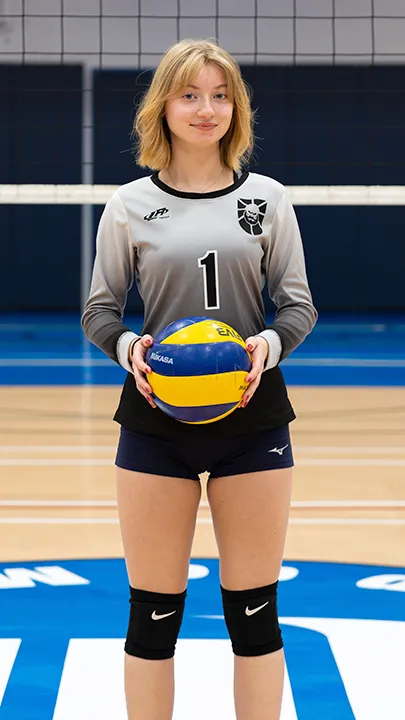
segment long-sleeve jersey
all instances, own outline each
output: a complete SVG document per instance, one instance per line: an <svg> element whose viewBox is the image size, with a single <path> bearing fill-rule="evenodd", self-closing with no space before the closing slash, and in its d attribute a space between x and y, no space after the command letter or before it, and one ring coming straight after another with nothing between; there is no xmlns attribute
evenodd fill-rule
<svg viewBox="0 0 405 720"><path fill-rule="evenodd" d="M82 322L87 338L129 371L115 419L130 429L165 435L194 432L236 434L278 426L294 418L278 362L288 356L304 339L311 330L317 317L307 282L302 244L297 221L285 188L273 179L245 171L226 189L205 194L180 192L161 182L157 174L136 180L120 187L108 201L99 224L96 255L90 294L83 313ZM208 316L228 323L245 339L251 335L262 334L269 342L269 357L259 387L248 406L215 423L202 426L189 426L172 419L157 409L152 409L137 389L127 358L129 345L136 336L122 321L128 291L135 280L144 304L144 321L142 333L156 334L172 321L189 316ZM277 311L272 324L266 328L262 291L266 281Z"/></svg>

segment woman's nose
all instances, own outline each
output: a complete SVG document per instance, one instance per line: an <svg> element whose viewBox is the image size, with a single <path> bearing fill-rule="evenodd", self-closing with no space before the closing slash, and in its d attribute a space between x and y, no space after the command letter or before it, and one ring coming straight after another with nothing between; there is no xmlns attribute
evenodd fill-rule
<svg viewBox="0 0 405 720"><path fill-rule="evenodd" d="M215 113L212 106L210 100L205 100L207 101L203 101L200 107L198 112L200 115L207 116L211 116Z"/></svg>

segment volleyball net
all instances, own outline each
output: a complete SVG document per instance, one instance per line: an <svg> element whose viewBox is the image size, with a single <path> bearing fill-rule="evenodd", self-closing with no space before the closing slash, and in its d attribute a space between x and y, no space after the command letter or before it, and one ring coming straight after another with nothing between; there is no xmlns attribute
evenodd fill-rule
<svg viewBox="0 0 405 720"><path fill-rule="evenodd" d="M391 294L399 286L395 268L404 267L405 252L400 241L405 228L405 142L402 118L405 114L405 11L401 3L388 0L248 0L79 0L0 0L0 256L4 281L0 285L0 309L20 309L37 302L38 308L76 308L86 296L94 253L95 229L102 207L118 186L144 174L134 163L131 134L135 106L147 87L154 69L166 47L185 37L214 37L235 56L253 93L253 106L257 112L256 149L249 170L273 176L287 187L305 227L303 232L309 266L316 285L318 269L313 257L321 255L334 267L349 261L358 264L358 275L345 280L356 284L365 252L377 255L377 245L383 237L385 255L391 262L384 269ZM55 275L64 270L69 278L80 276L80 303L74 281L62 293L56 283L39 299L38 290L46 262ZM55 258L55 227L62 247L70 246L69 257ZM319 285L318 303L328 308L332 304ZM386 307L398 307L399 295L391 295ZM374 278L369 267L370 284L377 284L377 267ZM336 247L347 244L338 258ZM354 290L352 307L358 302Z"/></svg>
<svg viewBox="0 0 405 720"><path fill-rule="evenodd" d="M0 0L0 61L20 63L80 63L96 68L145 68L154 66L166 48L184 37L214 37L243 64L404 64L405 7L399 0L261 0L183 0Z"/></svg>
<svg viewBox="0 0 405 720"><path fill-rule="evenodd" d="M27 184L2 184L0 188L0 204L7 205L25 205L29 204L50 205L104 205L117 189L118 185L102 185L80 184L75 185ZM400 206L405 205L405 186L351 186L347 185L337 186L286 186L293 205L303 205L316 206L320 205L333 206L376 206L383 205Z"/></svg>

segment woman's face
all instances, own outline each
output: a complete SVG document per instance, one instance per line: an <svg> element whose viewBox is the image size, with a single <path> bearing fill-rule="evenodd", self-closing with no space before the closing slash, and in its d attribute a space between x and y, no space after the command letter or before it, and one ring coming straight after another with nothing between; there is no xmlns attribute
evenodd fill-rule
<svg viewBox="0 0 405 720"><path fill-rule="evenodd" d="M206 64L190 85L181 89L171 98L166 102L165 115L172 138L172 142L176 138L195 147L206 147L219 142L229 129L233 113L233 99L229 94L224 73L215 64Z"/></svg>

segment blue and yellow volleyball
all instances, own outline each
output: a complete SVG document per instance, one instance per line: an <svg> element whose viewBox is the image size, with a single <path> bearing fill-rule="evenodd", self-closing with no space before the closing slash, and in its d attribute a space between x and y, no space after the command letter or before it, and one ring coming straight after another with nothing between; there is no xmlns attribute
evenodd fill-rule
<svg viewBox="0 0 405 720"><path fill-rule="evenodd" d="M227 416L237 408L244 393L247 388L246 377L251 368L251 359L241 336L231 327L225 323L206 317L189 317L171 323L154 338L153 346L147 351L146 361L153 371L147 377L153 391L153 397L158 407L167 414L179 421L192 424L204 424L217 421Z"/></svg>

